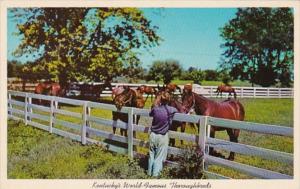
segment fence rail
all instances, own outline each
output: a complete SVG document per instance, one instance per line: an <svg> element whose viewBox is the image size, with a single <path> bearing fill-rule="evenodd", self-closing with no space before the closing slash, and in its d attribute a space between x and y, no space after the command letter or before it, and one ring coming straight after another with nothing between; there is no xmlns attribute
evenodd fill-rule
<svg viewBox="0 0 300 189"><path fill-rule="evenodd" d="M139 115L149 117L149 110L127 107L122 108L121 112L129 114L128 124L120 121L115 122L110 120L91 115L91 108L96 109L104 109L112 111L117 111L115 105L69 99L51 96L40 95L15 91L8 91L8 117L13 119L24 120L26 125L30 125L47 131L56 134L81 142L82 144L91 143L96 143L104 145L110 150L120 153L127 154L132 158L136 153L134 146L149 147L149 142L143 139L134 138L134 132L149 133L149 127L133 123L133 115ZM209 137L209 132L210 125L220 126L230 128L245 130L258 133L293 137L293 129L288 127L239 121L235 121L205 116L193 115L189 115L178 113L174 115L174 120L193 123L200 124L199 132L197 135L170 131L170 137L191 142L200 146L204 154L204 160L203 171L211 178L228 178L216 173L209 172L207 168L209 164L219 165L231 168L255 177L261 178L292 179L293 176L280 173L218 158L208 155L208 146L224 150L231 151L250 156L258 156L262 158L292 164L293 162L293 154L268 149L212 138ZM127 129L128 136L127 137L114 134L110 131L100 129L91 127L94 122L105 126L111 129L113 125L118 128ZM82 108L82 113L59 109L58 103L71 104L69 105L78 106ZM93 138L93 136L120 142L128 144L126 147L122 147ZM81 120L80 123L61 120L56 116L60 114L75 118ZM50 101L50 107L33 104L33 99L40 99ZM183 153L183 149L176 147L169 147L168 153L176 155ZM57 127L58 125L75 130L76 132L67 131ZM45 122L49 122L49 124L36 122L35 119L41 120ZM43 110L44 115L38 113Z"/></svg>

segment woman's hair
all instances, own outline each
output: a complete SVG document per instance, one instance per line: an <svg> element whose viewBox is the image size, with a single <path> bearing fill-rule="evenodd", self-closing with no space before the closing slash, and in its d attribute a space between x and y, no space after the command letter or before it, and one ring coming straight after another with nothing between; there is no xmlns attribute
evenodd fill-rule
<svg viewBox="0 0 300 189"><path fill-rule="evenodd" d="M161 93L161 104L164 105L168 104L170 100L170 94L168 92L164 91Z"/></svg>

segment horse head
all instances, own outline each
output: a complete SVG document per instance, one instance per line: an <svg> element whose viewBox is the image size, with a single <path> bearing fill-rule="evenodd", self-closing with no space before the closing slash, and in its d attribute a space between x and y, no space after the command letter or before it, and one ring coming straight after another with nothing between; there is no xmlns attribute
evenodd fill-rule
<svg viewBox="0 0 300 189"><path fill-rule="evenodd" d="M182 95L182 105L185 110L185 113L190 113L191 111L195 106L195 100L194 93L187 87L186 89L185 87Z"/></svg>
<svg viewBox="0 0 300 189"><path fill-rule="evenodd" d="M146 90L146 86L144 85L140 85L142 86L139 86L136 90L140 92L142 94L144 94Z"/></svg>
<svg viewBox="0 0 300 189"><path fill-rule="evenodd" d="M113 100L113 101L115 105L118 110L121 110L122 107L126 105L129 106L131 105L131 102L133 98L133 93L132 93L130 88L128 87L129 88L124 88L124 89L121 93L116 95Z"/></svg>

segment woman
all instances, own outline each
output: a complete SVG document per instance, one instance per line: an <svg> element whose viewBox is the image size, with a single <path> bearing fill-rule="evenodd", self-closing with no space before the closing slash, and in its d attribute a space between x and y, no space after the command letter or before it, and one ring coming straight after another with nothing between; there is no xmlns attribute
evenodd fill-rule
<svg viewBox="0 0 300 189"><path fill-rule="evenodd" d="M169 138L168 133L169 128L172 123L172 119L174 115L177 111L174 107L169 106L168 104L170 100L170 94L167 92L162 92L155 100L149 115L153 117L150 136L149 139L149 150L148 171L148 175L153 176L158 176L163 167L163 163L166 159L167 155Z"/></svg>

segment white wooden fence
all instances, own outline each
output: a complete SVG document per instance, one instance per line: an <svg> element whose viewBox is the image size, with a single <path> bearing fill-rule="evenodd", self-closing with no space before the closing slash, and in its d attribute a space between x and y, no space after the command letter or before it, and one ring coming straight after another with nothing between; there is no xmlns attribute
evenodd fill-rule
<svg viewBox="0 0 300 189"><path fill-rule="evenodd" d="M236 92L238 98L292 98L294 97L294 89L292 88L279 88L257 87L239 87L233 86ZM193 84L193 91L206 97L221 97L221 95L217 96L216 89L217 91L217 86L202 86L195 84ZM112 83L112 87L126 85L124 86L137 87L143 85L151 86L153 87L157 87L157 84L143 84L121 83ZM111 91L107 90L108 91L103 91L103 95L102 93L101 96L111 96ZM224 98L228 97L228 93L223 93L222 96ZM179 85L181 89L183 89L184 85Z"/></svg>
<svg viewBox="0 0 300 189"><path fill-rule="evenodd" d="M82 144L91 143L104 144L108 150L126 154L132 157L137 154L133 146L148 147L149 143L143 139L133 138L133 132L149 133L149 127L141 125L137 125L133 123L133 116L137 115L149 117L149 110L127 107L123 107L121 112L129 114L129 120L128 124L119 121L115 124L110 120L91 115L91 109L104 109L112 111L117 111L114 105L56 97L13 91L8 91L8 117L10 118L24 121L26 125L30 125L47 131L56 134L81 142ZM293 128L273 125L262 124L229 120L204 116L181 114L179 113L174 115L174 120L185 122L200 123L199 135L170 131L170 137L195 143L199 145L204 153L204 162L203 167L204 171L209 178L229 178L218 174L210 172L207 169L210 164L228 167L257 178L282 179L292 179L292 176L260 168L231 161L211 156L208 153L208 146L229 151L233 151L242 154L252 156L258 156L262 158L293 164L293 154L237 143L209 137L210 125L244 130L253 132L260 133L293 137ZM93 128L92 123L97 123L112 128L113 123L118 128L127 129L128 137L121 136L108 131ZM64 110L59 108L59 103L82 107L81 113ZM91 137L96 136L110 140L122 142L127 144L127 148L120 147ZM82 123L76 123L57 119L59 114L80 119ZM42 99L50 102L50 107L33 104L33 99ZM169 154L179 155L183 149L173 147L169 147ZM57 128L57 125L77 130L77 134L72 132ZM49 121L48 125L39 123L35 120ZM47 115L40 113L46 111Z"/></svg>

